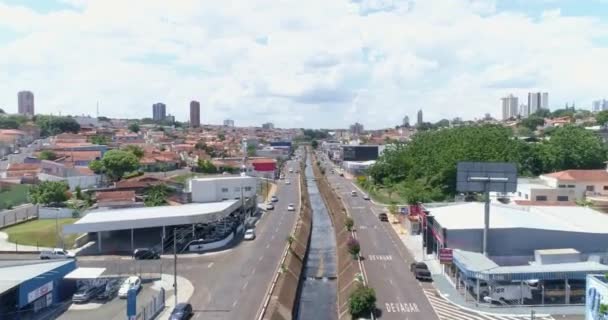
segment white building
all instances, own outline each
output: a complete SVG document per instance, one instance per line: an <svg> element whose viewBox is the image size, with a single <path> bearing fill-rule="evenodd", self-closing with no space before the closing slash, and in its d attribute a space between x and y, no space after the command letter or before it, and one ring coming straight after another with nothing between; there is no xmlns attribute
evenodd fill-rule
<svg viewBox="0 0 608 320"><path fill-rule="evenodd" d="M548 109L549 107L548 101L549 97L547 92L542 93L540 92L532 93L534 92L529 92L528 95L528 115L536 113L539 109Z"/></svg>
<svg viewBox="0 0 608 320"><path fill-rule="evenodd" d="M213 176L211 177L199 178L193 179L189 181L189 189L192 194L192 202L197 203L202 203L215 202L229 200L238 200L242 198L255 198L257 193L257 178L246 176Z"/></svg>
<svg viewBox="0 0 608 320"><path fill-rule="evenodd" d="M506 97L501 98L502 104L502 119L505 120L513 118L516 118L518 114L518 98L516 97L511 94L510 94Z"/></svg>

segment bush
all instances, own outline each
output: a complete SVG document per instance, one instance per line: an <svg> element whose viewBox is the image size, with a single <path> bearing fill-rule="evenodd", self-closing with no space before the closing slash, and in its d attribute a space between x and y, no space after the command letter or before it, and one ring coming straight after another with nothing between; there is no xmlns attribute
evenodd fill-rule
<svg viewBox="0 0 608 320"><path fill-rule="evenodd" d="M356 238L350 237L350 238L347 243L347 247L348 251L353 257L354 259L358 258L360 251L360 244Z"/></svg>
<svg viewBox="0 0 608 320"><path fill-rule="evenodd" d="M345 222L345 226L348 231L352 231L352 229L354 225L354 220L352 218L348 217L349 218L346 218Z"/></svg>
<svg viewBox="0 0 608 320"><path fill-rule="evenodd" d="M354 317L364 317L368 316L375 310L375 306L376 300L375 290L366 286L359 286L356 290L352 292L349 298L349 310L350 314Z"/></svg>

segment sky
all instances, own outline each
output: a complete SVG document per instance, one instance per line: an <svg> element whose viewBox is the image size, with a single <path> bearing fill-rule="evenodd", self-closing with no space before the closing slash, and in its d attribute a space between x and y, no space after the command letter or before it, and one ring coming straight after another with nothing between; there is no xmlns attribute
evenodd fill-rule
<svg viewBox="0 0 608 320"><path fill-rule="evenodd" d="M0 0L0 108L16 113L18 90L34 91L36 113L95 116L98 103L100 116L127 118L152 117L152 104L163 101L178 120L187 121L190 100L201 101L201 123L221 124L224 119L233 119L238 127L272 122L278 127L342 128L359 121L367 128L391 127L401 123L404 116L414 119L418 110L422 108L425 121L434 122L444 118L476 119L487 113L500 118L500 98L513 92L523 104L529 91L549 92L549 105L553 110L575 102L577 107L589 108L592 101L608 97L608 0L253 0L177 0Z"/></svg>

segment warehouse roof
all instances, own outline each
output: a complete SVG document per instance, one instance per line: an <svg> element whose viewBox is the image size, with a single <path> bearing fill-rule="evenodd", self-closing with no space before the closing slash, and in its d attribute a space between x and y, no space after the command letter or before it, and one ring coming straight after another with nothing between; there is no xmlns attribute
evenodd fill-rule
<svg viewBox="0 0 608 320"><path fill-rule="evenodd" d="M608 215L599 212L587 207L571 206L536 206L520 207L511 205L491 204L490 213L490 228L494 229L509 228L520 228L553 230L569 232L598 233L607 233ZM480 202L468 202L449 206L434 208L430 212L442 227L453 230L464 229L484 229L484 204Z"/></svg>
<svg viewBox="0 0 608 320"><path fill-rule="evenodd" d="M45 273L52 271L57 268L70 263L74 263L72 259L66 260L49 262L37 260L33 261L7 261L0 264L0 294L7 291L28 280L39 276Z"/></svg>
<svg viewBox="0 0 608 320"><path fill-rule="evenodd" d="M168 206L118 209L91 212L73 224L63 226L63 233L78 233L121 230L180 225L202 223L216 221L227 216L240 206L240 201L235 200L209 203L200 203L177 206Z"/></svg>

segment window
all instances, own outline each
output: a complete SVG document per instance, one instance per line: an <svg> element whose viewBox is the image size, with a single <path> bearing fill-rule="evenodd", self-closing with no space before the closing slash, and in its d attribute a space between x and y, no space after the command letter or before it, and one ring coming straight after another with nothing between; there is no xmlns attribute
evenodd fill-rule
<svg viewBox="0 0 608 320"><path fill-rule="evenodd" d="M247 191L251 191L252 189L252 187L248 186L244 187L244 190Z"/></svg>
<svg viewBox="0 0 608 320"><path fill-rule="evenodd" d="M571 188L575 188L575 185L569 185L566 187Z"/></svg>
<svg viewBox="0 0 608 320"><path fill-rule="evenodd" d="M559 187L557 188L566 188L566 185L561 184L557 186Z"/></svg>
<svg viewBox="0 0 608 320"><path fill-rule="evenodd" d="M223 193L227 193L228 192L228 188L222 188L221 191Z"/></svg>
<svg viewBox="0 0 608 320"><path fill-rule="evenodd" d="M569 201L569 197L567 196L557 196L557 201Z"/></svg>
<svg viewBox="0 0 608 320"><path fill-rule="evenodd" d="M536 201L547 201L547 196L541 195L543 196L536 196Z"/></svg>
<svg viewBox="0 0 608 320"><path fill-rule="evenodd" d="M593 185L590 185L586 186L586 191L594 191L594 187Z"/></svg>

